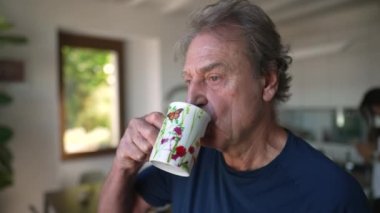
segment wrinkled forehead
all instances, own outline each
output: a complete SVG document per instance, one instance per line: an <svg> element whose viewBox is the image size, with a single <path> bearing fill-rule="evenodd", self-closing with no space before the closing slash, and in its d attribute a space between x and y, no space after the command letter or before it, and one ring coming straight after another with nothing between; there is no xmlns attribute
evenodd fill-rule
<svg viewBox="0 0 380 213"><path fill-rule="evenodd" d="M222 27L216 28L212 30L204 30L195 36L190 44L185 58L184 71L191 69L199 69L200 67L209 66L210 64L221 63L231 65L242 60L249 60L245 51L246 47L245 41L242 37L241 29L231 26L228 27Z"/></svg>
<svg viewBox="0 0 380 213"><path fill-rule="evenodd" d="M211 35L217 39L221 42L246 42L244 31L242 30L241 26L238 25L233 23L227 23L212 27L208 27L203 29L194 35L193 39L192 40L198 36L203 34L207 34ZM190 44L191 46L191 41Z"/></svg>
<svg viewBox="0 0 380 213"><path fill-rule="evenodd" d="M237 52L247 55L248 51L248 45L245 38L244 33L238 25L230 24L221 25L216 27L210 28L206 28L199 32L195 34L188 46L185 57L185 61L186 60L193 56L195 51L197 55L201 55L200 52L204 51L206 52L211 52L206 50L212 50L212 48L215 48L215 51L221 51L225 50Z"/></svg>

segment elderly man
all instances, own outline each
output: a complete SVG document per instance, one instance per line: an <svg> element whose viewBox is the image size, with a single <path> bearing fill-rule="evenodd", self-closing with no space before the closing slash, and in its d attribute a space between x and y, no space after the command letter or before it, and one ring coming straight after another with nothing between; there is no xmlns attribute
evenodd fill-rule
<svg viewBox="0 0 380 213"><path fill-rule="evenodd" d="M151 207L171 204L173 212L322 212L368 212L367 200L358 183L350 176L322 154L302 140L277 124L275 109L276 103L287 100L290 78L286 70L291 60L270 18L258 7L245 0L237 1L225 0L206 7L193 17L191 30L180 43L185 56L183 75L188 88L187 101L204 109L211 115L212 119L201 142L203 146L195 166L190 177L181 177L170 174L150 166L139 174L138 171L144 163L149 155L164 117L162 113L152 113L140 118L132 119L119 145L111 171L104 185L99 207L99 212L143 212Z"/></svg>

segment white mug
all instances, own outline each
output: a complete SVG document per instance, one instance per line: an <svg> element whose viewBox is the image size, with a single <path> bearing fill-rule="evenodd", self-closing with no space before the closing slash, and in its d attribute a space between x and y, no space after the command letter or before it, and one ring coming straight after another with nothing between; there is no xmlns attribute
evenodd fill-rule
<svg viewBox="0 0 380 213"><path fill-rule="evenodd" d="M194 105L183 102L174 102L169 105L168 112L159 133L152 151L149 161L156 167L173 174L186 177L190 175L192 169L200 149L200 139L204 134L208 124L211 119L208 113L202 109Z"/></svg>

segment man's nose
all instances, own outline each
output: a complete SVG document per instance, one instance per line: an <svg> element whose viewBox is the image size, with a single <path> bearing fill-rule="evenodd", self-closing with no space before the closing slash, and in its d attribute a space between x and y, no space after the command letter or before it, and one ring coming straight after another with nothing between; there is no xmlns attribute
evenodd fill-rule
<svg viewBox="0 0 380 213"><path fill-rule="evenodd" d="M207 105L208 101L206 94L206 89L205 84L204 86L202 82L198 82L192 81L188 86L187 94L187 98L186 100L187 102L202 108L203 106Z"/></svg>

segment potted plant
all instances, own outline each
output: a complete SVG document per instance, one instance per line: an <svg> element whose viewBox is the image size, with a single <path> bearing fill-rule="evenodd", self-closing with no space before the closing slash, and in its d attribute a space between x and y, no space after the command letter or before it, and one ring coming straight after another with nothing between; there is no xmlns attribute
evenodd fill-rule
<svg viewBox="0 0 380 213"><path fill-rule="evenodd" d="M5 125L0 124L0 190L12 184L13 182L13 178L12 161L13 157L8 145L11 138L12 138L13 132L11 128ZM9 34L4 32L12 28L14 26L5 20L6 19L0 15L0 48L8 44L23 44L27 42L27 40L24 36ZM0 91L0 107L8 104L13 100L10 96Z"/></svg>
<svg viewBox="0 0 380 213"><path fill-rule="evenodd" d="M0 15L0 47L7 44L23 44L27 42L27 40L24 36L11 34L4 33L4 32L13 28L13 25L7 21L4 17Z"/></svg>
<svg viewBox="0 0 380 213"><path fill-rule="evenodd" d="M13 156L12 155L9 149L8 144L8 143L11 138L13 134L13 131L7 126L0 124L0 190L12 184L13 177L13 173L11 164ZM11 98L11 97L5 94L0 92L0 105L5 105L10 103L12 99Z"/></svg>

